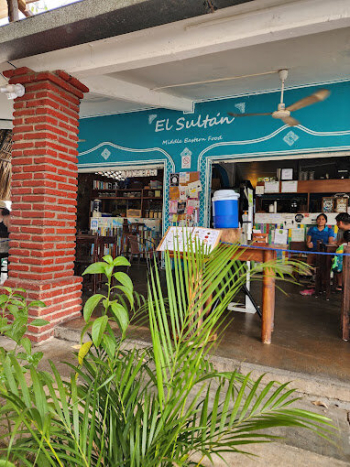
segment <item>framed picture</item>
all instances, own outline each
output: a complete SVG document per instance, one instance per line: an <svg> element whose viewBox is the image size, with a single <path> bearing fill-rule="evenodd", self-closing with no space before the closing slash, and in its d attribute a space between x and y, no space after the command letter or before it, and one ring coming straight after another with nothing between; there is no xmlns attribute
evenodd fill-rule
<svg viewBox="0 0 350 467"><path fill-rule="evenodd" d="M332 197L325 197L323 198L322 199L322 212L329 213L334 211L334 198Z"/></svg>
<svg viewBox="0 0 350 467"><path fill-rule="evenodd" d="M293 168L283 168L281 171L281 180L293 180Z"/></svg>
<svg viewBox="0 0 350 467"><path fill-rule="evenodd" d="M343 197L341 198L336 198L335 201L335 211L338 213L345 213L347 212L348 202L348 198Z"/></svg>

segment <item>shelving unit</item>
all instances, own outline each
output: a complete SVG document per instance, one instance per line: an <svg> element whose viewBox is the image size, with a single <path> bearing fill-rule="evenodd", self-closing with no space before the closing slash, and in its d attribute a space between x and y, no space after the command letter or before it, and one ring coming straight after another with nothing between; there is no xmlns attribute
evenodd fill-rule
<svg viewBox="0 0 350 467"><path fill-rule="evenodd" d="M284 202L285 204L294 199L305 200L305 204L298 203L304 209L298 209L298 212L317 212L321 211L321 204L323 195L325 196L334 195L337 193L350 193L350 179L328 179L323 180L318 180L298 181L297 190L298 191L290 193L286 192L281 193L281 183L280 181L279 193L268 193L256 196L256 212L266 212L263 206L263 202L276 201Z"/></svg>
<svg viewBox="0 0 350 467"><path fill-rule="evenodd" d="M127 211L132 209L140 211L140 215L131 217L150 218L161 218L162 214L162 207L163 197L161 188L154 189L148 188L147 189L141 188L119 188L115 189L95 189L92 191L91 198L92 201L98 199L102 201L101 212L108 212L112 213L113 209L112 201L122 201L124 202L119 204L118 208L127 217ZM150 192L154 192L159 191L161 195L159 196L147 196ZM160 202L150 207L150 200ZM132 193L139 194L139 196L128 196L127 193ZM156 212L156 216L150 214ZM108 195L104 195L101 193L108 193ZM154 211L150 210L154 207Z"/></svg>

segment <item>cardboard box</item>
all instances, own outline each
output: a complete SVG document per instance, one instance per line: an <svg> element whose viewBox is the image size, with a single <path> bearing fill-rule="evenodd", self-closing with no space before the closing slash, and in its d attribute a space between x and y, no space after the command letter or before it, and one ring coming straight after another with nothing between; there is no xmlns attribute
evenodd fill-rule
<svg viewBox="0 0 350 467"><path fill-rule="evenodd" d="M128 217L141 218L142 214L141 210L135 209L128 209L126 213L128 215L125 217Z"/></svg>

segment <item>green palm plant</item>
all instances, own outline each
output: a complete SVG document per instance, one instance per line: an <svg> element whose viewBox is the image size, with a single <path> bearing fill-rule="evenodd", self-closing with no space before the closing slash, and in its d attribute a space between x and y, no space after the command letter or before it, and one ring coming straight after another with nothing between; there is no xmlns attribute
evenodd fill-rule
<svg viewBox="0 0 350 467"><path fill-rule="evenodd" d="M126 275L114 268L128 264L125 259L106 256L103 262L90 266L85 273L105 274L108 294L90 297L84 308L85 328L82 333L91 332L91 340L81 345L77 365L73 365L70 381L63 381L52 362L52 375L30 368L31 381L26 382L14 357L11 387L0 384L0 394L4 401L0 414L11 423L11 432L4 434L9 447L1 449L5 459L18 465L59 466L100 466L141 467L201 466L205 460L213 461L214 454L224 459L227 452L244 453L250 443L268 442L275 438L265 430L275 427L290 426L310 429L325 437L333 430L330 420L322 416L294 408L294 390L275 382L264 384L261 377L255 382L237 372L219 372L210 361L211 335L225 331L224 313L229 303L245 282L247 271L245 264L239 261L239 247L222 245L209 254L197 243L184 254L165 252L166 286L162 285L159 269L151 269L148 290L148 317L152 340L151 347L129 350L125 345L129 319L126 303L113 294L118 290L125 295L131 308L134 304L132 283ZM294 263L276 262L264 264L282 278L290 273ZM99 303L103 306L102 316L94 320L91 315ZM114 320L120 327L120 337L116 336L111 325ZM257 270L254 266L250 273L253 277ZM119 282L112 287L112 277Z"/></svg>

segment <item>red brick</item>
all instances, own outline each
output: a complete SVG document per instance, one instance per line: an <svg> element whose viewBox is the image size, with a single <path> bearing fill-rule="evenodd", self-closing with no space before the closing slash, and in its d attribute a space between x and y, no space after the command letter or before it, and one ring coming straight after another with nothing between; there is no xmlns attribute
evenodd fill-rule
<svg viewBox="0 0 350 467"><path fill-rule="evenodd" d="M55 73L63 79L67 80L68 82L81 91L83 92L81 93L85 93L89 92L89 88L87 87L76 78L61 70L56 70L56 72Z"/></svg>
<svg viewBox="0 0 350 467"><path fill-rule="evenodd" d="M28 257L30 256L30 252L29 250L25 250L14 247L9 249L9 254L14 256L23 257Z"/></svg>
<svg viewBox="0 0 350 467"><path fill-rule="evenodd" d="M17 187L15 188L12 187L12 192L13 196L15 194L27 194L31 193L31 190L28 190L28 188Z"/></svg>
<svg viewBox="0 0 350 467"><path fill-rule="evenodd" d="M64 113L50 108L37 108L36 111L36 115L45 115L47 114L52 116L64 122L69 123L71 119L67 117Z"/></svg>
<svg viewBox="0 0 350 467"><path fill-rule="evenodd" d="M35 109L24 109L22 110L17 110L13 112L13 116L17 118L17 117L33 115L35 114Z"/></svg>
<svg viewBox="0 0 350 467"><path fill-rule="evenodd" d="M34 75L34 71L30 69L27 67L21 67L19 68L6 70L2 72L5 77L11 79L12 77L22 75L26 75L31 74L29 75Z"/></svg>
<svg viewBox="0 0 350 467"><path fill-rule="evenodd" d="M60 106L60 107L63 111L63 107L64 108L70 109L74 111L79 112L79 104L76 104L71 101L66 99L65 96L67 96L67 94L62 95L58 95L49 91L45 92L46 96L42 95L38 96L39 97L49 97L49 98L54 100L61 105Z"/></svg>
<svg viewBox="0 0 350 467"><path fill-rule="evenodd" d="M26 87L26 91L24 95L20 97L17 98L17 101L21 102L21 101L23 102L37 98L36 97L36 93L32 92L28 92Z"/></svg>
<svg viewBox="0 0 350 467"><path fill-rule="evenodd" d="M35 131L31 133L24 133L23 135L23 139L27 140L32 139L30 140L42 139L46 139L55 140L59 139L58 135L55 134L47 131Z"/></svg>
<svg viewBox="0 0 350 467"><path fill-rule="evenodd" d="M60 123L64 123L52 117L45 115L40 115L42 116L31 117L27 119L26 118L26 123L29 120L28 124L29 123L33 122L32 123L36 124L40 123L44 123L56 126L60 125L58 124Z"/></svg>
<svg viewBox="0 0 350 467"><path fill-rule="evenodd" d="M31 157L15 157L12 161L12 165L16 165L14 166L21 165L32 165L33 163L33 158ZM12 151L12 157L14 157L13 154L13 152L17 152L16 151Z"/></svg>
<svg viewBox="0 0 350 467"><path fill-rule="evenodd" d="M30 83L26 88L30 91L40 91L44 90L53 92L53 93L57 94L70 102L75 103L73 104L78 105L80 104L80 100L76 97L68 93L57 85L48 80L38 83Z"/></svg>
<svg viewBox="0 0 350 467"><path fill-rule="evenodd" d="M21 142L23 143L17 142L16 141L13 145L13 148L18 149L23 149L30 148L34 147L34 143L32 142L26 141L28 142Z"/></svg>
<svg viewBox="0 0 350 467"><path fill-rule="evenodd" d="M12 271L21 271L26 272L30 270L30 267L27 265L20 264L16 264L12 262L11 263L9 266Z"/></svg>
<svg viewBox="0 0 350 467"><path fill-rule="evenodd" d="M47 130L62 136L67 136L67 131L63 131L58 128L51 125L47 123L40 123L35 125L35 129L36 131L41 130Z"/></svg>
<svg viewBox="0 0 350 467"><path fill-rule="evenodd" d="M23 166L15 166L13 167L12 168L12 174L16 173L20 173L23 172Z"/></svg>
<svg viewBox="0 0 350 467"><path fill-rule="evenodd" d="M20 173L18 174L13 174L12 176L12 180L27 180L32 179L32 173Z"/></svg>
<svg viewBox="0 0 350 467"><path fill-rule="evenodd" d="M46 79L58 85L62 88L76 96L80 99L84 98L83 97L83 92L75 86L72 85L60 77L48 72L43 72L45 73L38 73L34 80L39 81L44 80ZM79 83L78 79L77 81L74 81L74 83ZM78 85L81 86L85 86L82 84Z"/></svg>
<svg viewBox="0 0 350 467"><path fill-rule="evenodd" d="M16 102L16 101L15 99L13 106L13 107L15 110L22 109L25 107L25 103L23 102Z"/></svg>
<svg viewBox="0 0 350 467"><path fill-rule="evenodd" d="M31 225L31 220L29 219L23 219L15 216L15 214L13 214L14 216L11 220L11 225ZM14 212L13 210L12 213Z"/></svg>
<svg viewBox="0 0 350 467"><path fill-rule="evenodd" d="M33 125L16 125L14 122L13 134L17 134L21 133L30 132L34 130L34 129Z"/></svg>

